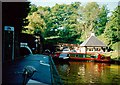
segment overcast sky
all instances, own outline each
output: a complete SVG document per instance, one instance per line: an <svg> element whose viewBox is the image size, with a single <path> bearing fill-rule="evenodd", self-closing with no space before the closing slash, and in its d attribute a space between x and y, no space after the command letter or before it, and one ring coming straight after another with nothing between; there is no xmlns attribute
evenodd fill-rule
<svg viewBox="0 0 120 85"><path fill-rule="evenodd" d="M29 1L33 4L37 5L38 6L48 6L52 7L53 6L57 3L58 4L64 4L62 3L67 4L71 4L73 2L81 2L83 6L84 5L85 5L86 2L92 2L92 1L96 2L100 5L106 4L109 10L113 11L114 10L117 5L118 7L118 3L120 0L27 0Z"/></svg>

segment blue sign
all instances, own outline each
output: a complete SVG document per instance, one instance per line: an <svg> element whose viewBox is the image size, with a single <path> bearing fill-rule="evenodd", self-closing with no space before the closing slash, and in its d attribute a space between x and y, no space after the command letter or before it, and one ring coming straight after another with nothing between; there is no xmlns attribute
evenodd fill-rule
<svg viewBox="0 0 120 85"><path fill-rule="evenodd" d="M4 29L6 31L14 31L14 27L9 26L5 26Z"/></svg>

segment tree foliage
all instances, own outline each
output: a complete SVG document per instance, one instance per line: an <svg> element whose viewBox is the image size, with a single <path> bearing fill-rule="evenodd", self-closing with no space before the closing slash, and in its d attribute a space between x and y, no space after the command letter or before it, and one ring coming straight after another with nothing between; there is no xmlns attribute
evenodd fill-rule
<svg viewBox="0 0 120 85"><path fill-rule="evenodd" d="M30 8L29 15L32 15L32 13L37 11L38 9L36 5L32 4L31 3Z"/></svg>
<svg viewBox="0 0 120 85"><path fill-rule="evenodd" d="M45 35L46 37L55 36L59 36L63 38L67 38L64 40L69 42L68 38L70 38L74 37L74 41L77 37L75 39L75 36L80 35L80 31L81 31L79 28L79 23L77 21L78 13L77 11L80 5L80 3L73 3L69 5L64 4L60 5L57 4L49 10L49 14L46 16L45 20L47 28L46 31L46 35Z"/></svg>
<svg viewBox="0 0 120 85"><path fill-rule="evenodd" d="M107 16L109 11L108 10L106 6L104 4L100 10L100 12L98 16L98 17L95 22L96 26L95 27L95 34L99 36L100 35L104 33L105 28L106 24L108 21L108 16Z"/></svg>
<svg viewBox="0 0 120 85"><path fill-rule="evenodd" d="M119 14L120 16L120 12L119 9L120 11L120 6L118 6L113 12L111 16L109 17L109 21L106 25L105 34L105 36L108 38L109 44L111 47L113 43L120 41L120 38L118 34L119 34L119 30L120 22L119 24L120 20L119 18L120 18Z"/></svg>
<svg viewBox="0 0 120 85"><path fill-rule="evenodd" d="M35 13L32 13L32 15L30 15L25 19L28 19L29 23L28 26L24 27L26 28L30 28L28 29L26 30L28 31L32 34L35 32L33 31L40 30L42 32L44 32L45 25L44 21L41 17L37 12L33 12Z"/></svg>
<svg viewBox="0 0 120 85"><path fill-rule="evenodd" d="M56 38L56 37L60 40L57 40L57 41L61 42L72 43L80 43L82 39L85 40L88 36L89 38L90 33L93 32L98 36L105 35L104 39L107 43L109 45L119 41L120 39L120 38L118 35L119 27L119 23L117 22L120 22L118 18L120 14L119 11L120 10L119 7L117 7L109 18L108 19L108 15L109 11L105 5L104 4L101 8L96 2L90 2L85 5L81 5L81 3L79 2L73 2L75 3L67 4L56 4L55 6L51 7L46 7L31 5L30 8L31 8L29 13L26 19L28 19L28 25L22 30L27 33L44 35L44 38L48 39L52 37L52 38ZM53 42L57 42L56 39L53 39Z"/></svg>
<svg viewBox="0 0 120 85"><path fill-rule="evenodd" d="M28 21L29 22L27 26L26 25L23 31L24 33L33 34L39 34L44 33L44 31L46 27L46 25L43 18L42 17L42 13L38 11L40 10L37 11L36 9L36 11L34 10L34 6L32 6L31 10L33 10L35 11L32 11L32 14L29 14L26 18ZM31 11L29 12L31 13Z"/></svg>
<svg viewBox="0 0 120 85"><path fill-rule="evenodd" d="M100 9L98 4L95 2L90 2L88 3L82 8L80 12L81 12L81 22L83 25L83 29L82 33L83 31L83 36L85 36L85 40L89 35L89 33L94 32L95 32L95 26L96 24L95 23L100 13Z"/></svg>

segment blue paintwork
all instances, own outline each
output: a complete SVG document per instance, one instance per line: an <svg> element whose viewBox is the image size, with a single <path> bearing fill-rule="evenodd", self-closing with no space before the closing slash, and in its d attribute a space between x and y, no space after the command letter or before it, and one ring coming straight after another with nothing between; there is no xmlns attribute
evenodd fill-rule
<svg viewBox="0 0 120 85"><path fill-rule="evenodd" d="M2 80L3 84L6 83L11 83L15 84L19 85L17 84L22 84L23 80L23 74L22 76L23 70L26 66L32 66L38 71L36 72L35 72L31 78L31 79L47 84L51 84L51 75L49 62L49 58L50 56L43 55L39 54L34 54L36 55L32 55L24 56L26 57L22 59L14 62L13 63L9 63L8 65L8 63L3 65L3 78Z"/></svg>

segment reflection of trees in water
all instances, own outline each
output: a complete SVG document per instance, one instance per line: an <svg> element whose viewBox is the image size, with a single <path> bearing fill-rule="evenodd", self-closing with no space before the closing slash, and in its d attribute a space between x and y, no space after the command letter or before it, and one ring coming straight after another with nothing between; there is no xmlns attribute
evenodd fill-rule
<svg viewBox="0 0 120 85"><path fill-rule="evenodd" d="M66 73L69 66L66 64L64 64L58 67L61 69L61 72Z"/></svg>
<svg viewBox="0 0 120 85"><path fill-rule="evenodd" d="M85 75L85 65L80 65L79 68L78 75L83 76Z"/></svg>
<svg viewBox="0 0 120 85"><path fill-rule="evenodd" d="M109 64L102 63L86 62L69 62L69 64L63 64L63 63L58 65L57 68L60 75L62 79L65 84L66 85L73 84L88 83L104 83L102 84L107 83L115 83L119 82L120 84L120 69L119 71L117 67L116 69L114 65L114 67Z"/></svg>
<svg viewBox="0 0 120 85"><path fill-rule="evenodd" d="M67 76L69 73L70 68L69 67L69 63L64 63L66 64L60 63L62 64L57 64L56 67L58 71L61 76Z"/></svg>
<svg viewBox="0 0 120 85"><path fill-rule="evenodd" d="M85 69L84 74L82 77L83 82L86 83L84 82L89 83L97 83L101 81L102 77L103 73L104 75L105 70L105 66L109 65L108 64L100 63L89 62L86 62L84 63L85 67L84 71Z"/></svg>
<svg viewBox="0 0 120 85"><path fill-rule="evenodd" d="M91 62L87 62L89 63L85 63L86 66L84 78L84 82L91 83L93 83L97 81L98 80L96 74L97 68L94 67L96 66L95 63Z"/></svg>
<svg viewBox="0 0 120 85"><path fill-rule="evenodd" d="M102 82L107 83L105 82L110 83L113 85L120 85L120 65L108 65L110 66L106 66L103 77L102 78Z"/></svg>
<svg viewBox="0 0 120 85"><path fill-rule="evenodd" d="M79 69L81 69L82 72L80 74L84 72L83 69L84 71L84 64L81 64L77 62L69 62L70 64L70 69L69 74L68 78L69 76L67 84L68 83L79 83L77 81L78 79L80 83L81 81L81 77L82 76L78 75ZM80 67L81 68L79 68L79 67Z"/></svg>

